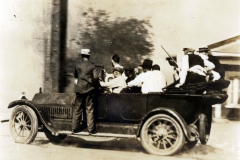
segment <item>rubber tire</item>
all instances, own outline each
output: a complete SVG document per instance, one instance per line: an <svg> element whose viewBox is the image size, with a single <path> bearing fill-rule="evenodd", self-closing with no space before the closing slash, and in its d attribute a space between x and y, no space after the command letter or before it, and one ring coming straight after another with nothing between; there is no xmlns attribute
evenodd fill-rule
<svg viewBox="0 0 240 160"><path fill-rule="evenodd" d="M199 137L201 144L205 144L203 145L207 144L209 138L211 126L208 126L212 124L208 124L208 121L206 115L202 114L200 114L199 125Z"/></svg>
<svg viewBox="0 0 240 160"><path fill-rule="evenodd" d="M20 105L22 106L17 106L12 112L9 122L9 124L10 132L13 138L16 143L28 144L32 142L35 139L38 132L38 119L35 112L29 106L25 105ZM18 135L18 134L15 127L16 123L15 124L16 116L21 112L22 112L28 117L27 121L29 121L30 126L31 126L29 135L27 136L22 136ZM20 131L19 135L21 133ZM25 120L25 117L24 118Z"/></svg>
<svg viewBox="0 0 240 160"><path fill-rule="evenodd" d="M146 151L150 154L158 155L162 156L166 156L173 155L179 152L182 148L185 142L185 137L181 127L177 121L173 118L170 116L163 114L158 114L149 118L144 124L141 130L140 136L142 145ZM159 120L164 120L170 122L175 128L178 134L177 137L178 137L176 142L173 144L175 145L173 149L159 149L152 145L150 141L148 139L148 127L149 127L155 122Z"/></svg>
<svg viewBox="0 0 240 160"><path fill-rule="evenodd" d="M61 134L56 136L52 134L49 130L46 129L44 132L44 133L49 140L50 142L55 143L59 143L67 137L67 135Z"/></svg>

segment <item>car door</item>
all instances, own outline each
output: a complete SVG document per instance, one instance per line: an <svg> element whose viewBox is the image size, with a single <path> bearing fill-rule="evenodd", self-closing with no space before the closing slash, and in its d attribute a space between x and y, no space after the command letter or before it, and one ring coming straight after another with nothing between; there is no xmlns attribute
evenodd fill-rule
<svg viewBox="0 0 240 160"><path fill-rule="evenodd" d="M122 93L120 94L109 94L107 97L107 104L108 112L107 117L108 115L108 120L114 122L127 122L131 121L132 122L139 122L146 113L147 95L148 94L136 93Z"/></svg>

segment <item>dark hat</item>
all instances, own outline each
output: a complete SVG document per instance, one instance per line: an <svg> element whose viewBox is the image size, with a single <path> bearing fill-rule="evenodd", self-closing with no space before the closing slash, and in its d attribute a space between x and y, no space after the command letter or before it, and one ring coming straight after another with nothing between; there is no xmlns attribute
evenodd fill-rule
<svg viewBox="0 0 240 160"><path fill-rule="evenodd" d="M153 61L148 59L145 59L143 62L142 67L143 69L147 69L151 70Z"/></svg>
<svg viewBox="0 0 240 160"><path fill-rule="evenodd" d="M195 50L191 48L183 48L183 51L187 50L191 52L194 52Z"/></svg>
<svg viewBox="0 0 240 160"><path fill-rule="evenodd" d="M123 68L119 67L115 67L114 69L113 67L113 72L116 71L120 72L122 74L124 72Z"/></svg>
<svg viewBox="0 0 240 160"><path fill-rule="evenodd" d="M200 49L196 52L206 52L211 51L206 47L201 47L203 48L198 48Z"/></svg>

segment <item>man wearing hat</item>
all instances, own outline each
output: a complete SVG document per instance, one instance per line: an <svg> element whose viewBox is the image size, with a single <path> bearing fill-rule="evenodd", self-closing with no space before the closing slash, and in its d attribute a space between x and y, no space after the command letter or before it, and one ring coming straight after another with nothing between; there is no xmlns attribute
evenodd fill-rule
<svg viewBox="0 0 240 160"><path fill-rule="evenodd" d="M152 69L152 65L153 61L148 59L145 59L142 65L143 71L144 72L139 75L133 80L128 83L128 85L129 87L134 86L140 86L141 84L142 88L141 89L142 93L157 92L161 92L161 90L157 88L158 82L158 81L156 77L151 70Z"/></svg>
<svg viewBox="0 0 240 160"><path fill-rule="evenodd" d="M195 50L191 48L183 48L183 51L185 55L190 54L194 54L194 52Z"/></svg>
<svg viewBox="0 0 240 160"><path fill-rule="evenodd" d="M215 68L214 68L208 72L209 78L209 80L217 80L221 78L223 79L225 76L225 70L223 66L216 57L212 56L209 49L207 47L203 47L198 49L200 50L198 51L200 56L204 59L206 59L211 62L215 65Z"/></svg>
<svg viewBox="0 0 240 160"><path fill-rule="evenodd" d="M184 49L183 47L184 57L186 57L191 54L192 56L194 54L195 50L189 47L185 47ZM175 83L180 77L180 74L179 74L181 70L179 69L181 68L175 67L174 66L174 71L173 78ZM186 67L186 63L182 63L182 68Z"/></svg>
<svg viewBox="0 0 240 160"><path fill-rule="evenodd" d="M106 87L112 90L112 93L120 93L122 89L127 87L127 85L123 77L122 78L123 68L119 67L115 67L113 70L113 72L114 78L108 82L104 82L100 81L100 85L103 87Z"/></svg>
<svg viewBox="0 0 240 160"><path fill-rule="evenodd" d="M90 49L82 49L81 52L82 60L81 62L76 64L75 66L75 70L74 77L77 79L75 89L76 94L75 107L75 111L73 115L72 128L72 132L76 132L80 131L80 123L83 113L83 108L86 108L87 124L89 134L95 134L94 119L93 96L94 96L93 75L93 71L95 67L95 65L89 61L90 55Z"/></svg>
<svg viewBox="0 0 240 160"><path fill-rule="evenodd" d="M179 76L180 76L180 80L179 84L176 85L176 87L179 87L184 84L188 84L204 82L206 81L206 75L207 71L212 69L215 67L213 63L209 62L205 57L204 59L204 55L199 55L193 54L194 52L194 50L190 52L185 50L189 50L189 48L185 48L187 49L183 49L184 53L188 53L184 55L182 59L182 67Z"/></svg>

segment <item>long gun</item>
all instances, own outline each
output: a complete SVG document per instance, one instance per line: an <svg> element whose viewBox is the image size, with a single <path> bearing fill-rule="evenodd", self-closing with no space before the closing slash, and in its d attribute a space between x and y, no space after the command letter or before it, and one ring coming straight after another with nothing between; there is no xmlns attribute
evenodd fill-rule
<svg viewBox="0 0 240 160"><path fill-rule="evenodd" d="M170 58L174 64L172 64L178 68L177 62L173 59L165 49L161 46L161 47L167 54Z"/></svg>

